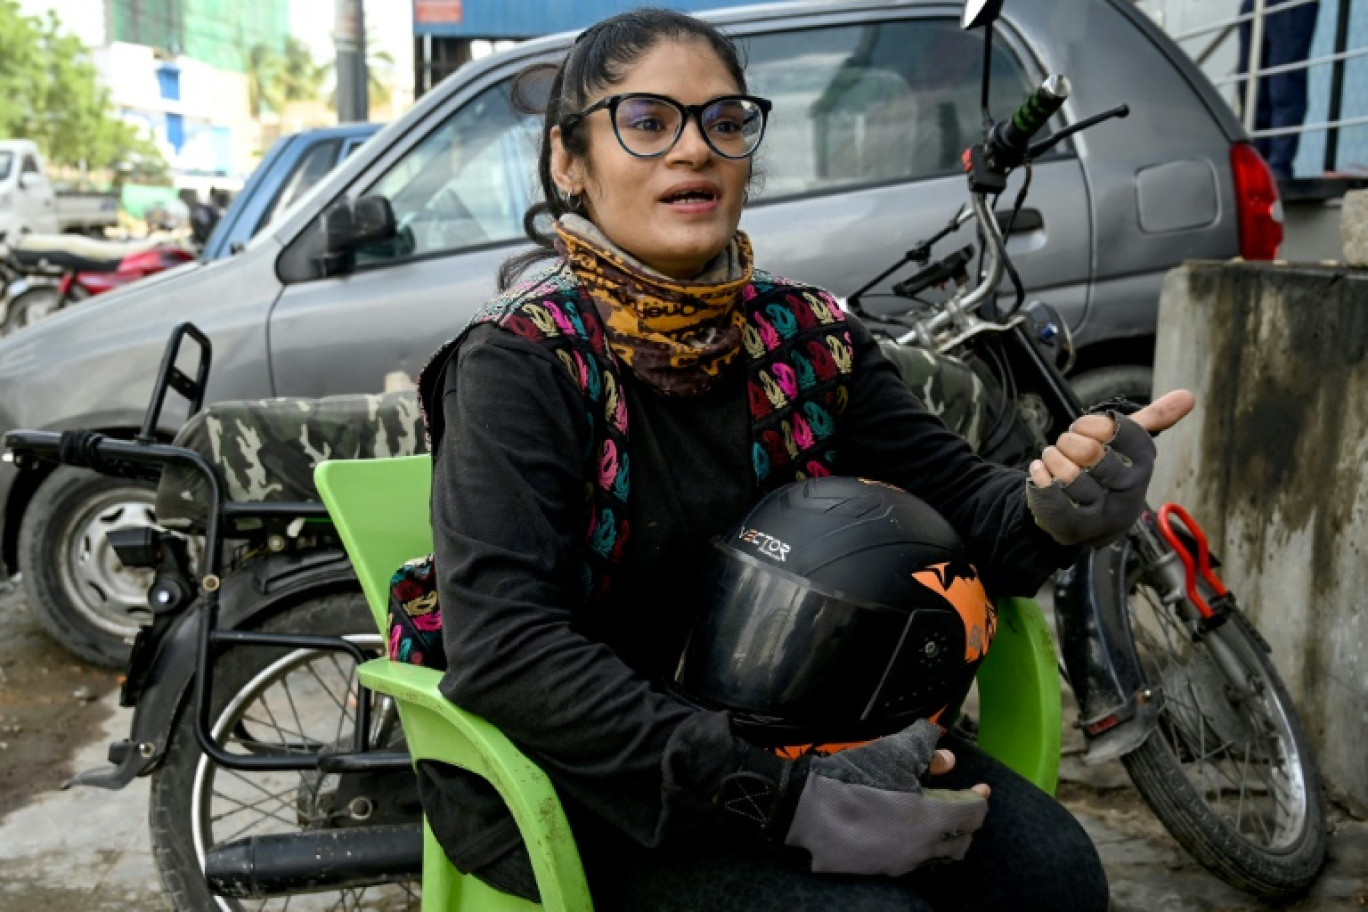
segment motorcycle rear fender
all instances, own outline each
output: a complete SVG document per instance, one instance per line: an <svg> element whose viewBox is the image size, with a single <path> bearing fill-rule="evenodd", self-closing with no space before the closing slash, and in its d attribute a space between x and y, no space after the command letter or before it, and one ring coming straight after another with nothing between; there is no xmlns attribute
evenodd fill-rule
<svg viewBox="0 0 1368 912"><path fill-rule="evenodd" d="M198 635L203 618L202 603L197 600L176 622L160 644L136 704L128 740L112 743L109 751L110 767L82 772L63 786L86 785L116 790L153 771L164 757L170 733L189 694L196 667ZM245 628L305 598L359 586L346 554L337 547L300 552L268 555L224 577L219 595L219 626L223 629Z"/></svg>
<svg viewBox="0 0 1368 912"><path fill-rule="evenodd" d="M1055 609L1061 652L1068 678L1079 705L1079 724L1087 743L1084 763L1101 763L1126 754L1144 742L1157 723L1157 709L1141 666L1130 625L1121 575L1124 571L1126 541L1114 546L1086 550L1073 565L1060 573L1056 578Z"/></svg>

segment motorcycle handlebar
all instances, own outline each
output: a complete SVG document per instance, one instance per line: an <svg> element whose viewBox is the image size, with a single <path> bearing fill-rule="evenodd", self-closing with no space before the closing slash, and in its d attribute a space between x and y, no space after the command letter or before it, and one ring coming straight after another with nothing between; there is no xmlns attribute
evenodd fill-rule
<svg viewBox="0 0 1368 912"><path fill-rule="evenodd" d="M1032 138L1061 107L1070 94L1071 87L1067 78L1060 74L1051 74L1017 110L1010 119L996 124L989 133L988 142L995 155L1017 162L1023 160L1029 153Z"/></svg>

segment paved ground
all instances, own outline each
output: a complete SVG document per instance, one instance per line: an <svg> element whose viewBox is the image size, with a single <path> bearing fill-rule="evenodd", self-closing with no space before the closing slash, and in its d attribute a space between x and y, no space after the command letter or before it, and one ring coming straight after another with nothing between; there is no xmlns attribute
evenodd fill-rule
<svg viewBox="0 0 1368 912"><path fill-rule="evenodd" d="M70 772L104 765L106 744L126 735L129 711L117 707L117 676L87 666L53 647L38 629L20 593L10 583L0 582L0 815L0 909L4 912L52 912L56 909L106 912L165 909L149 853L146 819L147 780L140 780L119 793L87 789L60 791L58 785ZM1085 769L1077 760L1080 736L1067 729L1060 799L1081 819L1098 846L1110 877L1116 912L1230 912L1279 908L1254 902L1205 872L1180 850L1133 791L1119 763ZM1334 808L1330 862L1307 898L1283 908L1306 912L1368 908L1368 822L1356 821Z"/></svg>

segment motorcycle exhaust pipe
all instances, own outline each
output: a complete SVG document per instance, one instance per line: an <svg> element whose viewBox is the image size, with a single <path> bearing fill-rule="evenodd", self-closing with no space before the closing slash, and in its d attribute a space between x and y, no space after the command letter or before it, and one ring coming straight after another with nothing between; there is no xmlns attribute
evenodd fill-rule
<svg viewBox="0 0 1368 912"><path fill-rule="evenodd" d="M357 888L421 877L423 838L421 823L357 827L255 836L214 846L206 852L204 873L211 892L224 897L249 899L338 889Z"/></svg>

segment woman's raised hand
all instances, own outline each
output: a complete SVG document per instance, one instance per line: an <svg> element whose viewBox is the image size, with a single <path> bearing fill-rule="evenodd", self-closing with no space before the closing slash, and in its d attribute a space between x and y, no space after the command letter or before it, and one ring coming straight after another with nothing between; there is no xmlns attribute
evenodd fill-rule
<svg viewBox="0 0 1368 912"><path fill-rule="evenodd" d="M1029 466L1030 482L1027 486L1027 503L1038 525L1063 544L1102 545L1125 532L1143 510L1146 490L1153 471L1155 452L1152 434L1173 426L1193 409L1196 398L1187 390L1173 390L1128 417L1113 413L1082 416Z"/></svg>

